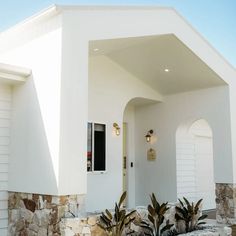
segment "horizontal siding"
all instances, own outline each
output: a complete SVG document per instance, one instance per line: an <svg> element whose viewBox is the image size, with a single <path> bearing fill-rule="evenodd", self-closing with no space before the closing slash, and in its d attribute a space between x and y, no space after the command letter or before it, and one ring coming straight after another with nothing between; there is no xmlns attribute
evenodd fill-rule
<svg viewBox="0 0 236 236"><path fill-rule="evenodd" d="M0 85L0 235L3 236L7 236L8 220L8 167L9 157L10 149L9 151L10 139L10 122L11 113L10 115L11 107L11 87L6 85Z"/></svg>
<svg viewBox="0 0 236 236"><path fill-rule="evenodd" d="M195 177L196 163L194 154L195 152L195 146L192 138L188 137L188 139L184 139L184 138L180 139L176 144L176 158L177 164L176 162L177 172L177 194L178 198L186 197L190 201L195 201L196 191L196 181Z"/></svg>

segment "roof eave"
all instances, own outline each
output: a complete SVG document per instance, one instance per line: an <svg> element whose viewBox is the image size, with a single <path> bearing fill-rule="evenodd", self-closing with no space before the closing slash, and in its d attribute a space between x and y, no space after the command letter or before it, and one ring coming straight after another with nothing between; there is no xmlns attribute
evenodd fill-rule
<svg viewBox="0 0 236 236"><path fill-rule="evenodd" d="M5 64L0 63L0 82L11 84L14 84L18 83L25 82L27 79L32 73L33 72L29 69L16 66Z"/></svg>

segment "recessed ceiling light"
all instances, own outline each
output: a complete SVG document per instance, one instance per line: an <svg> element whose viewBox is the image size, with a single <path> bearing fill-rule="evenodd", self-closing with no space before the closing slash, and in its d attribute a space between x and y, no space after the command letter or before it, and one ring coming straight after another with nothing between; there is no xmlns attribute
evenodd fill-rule
<svg viewBox="0 0 236 236"><path fill-rule="evenodd" d="M97 51L99 51L99 49L97 48L92 49L96 52Z"/></svg>
<svg viewBox="0 0 236 236"><path fill-rule="evenodd" d="M169 69L167 68L163 70L166 72L169 72Z"/></svg>

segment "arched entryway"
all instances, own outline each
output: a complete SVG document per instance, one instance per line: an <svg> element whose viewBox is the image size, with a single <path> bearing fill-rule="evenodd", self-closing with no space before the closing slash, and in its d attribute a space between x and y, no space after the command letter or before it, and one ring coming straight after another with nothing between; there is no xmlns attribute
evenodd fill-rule
<svg viewBox="0 0 236 236"><path fill-rule="evenodd" d="M210 126L206 120L202 119L198 119L198 120L186 122L185 124L180 125L177 130L176 137L176 155L177 163L176 161L177 173L177 197L180 198L185 197L191 201L196 202L198 199L203 198L203 210L215 209L215 189L214 178L213 155L213 137L212 130Z"/></svg>
<svg viewBox="0 0 236 236"><path fill-rule="evenodd" d="M127 191L127 198L126 207L132 208L136 206L136 195L135 191L136 185L135 173L136 165L136 151L135 135L136 131L139 127L135 126L135 110L141 107L146 106L157 103L158 101L140 97L136 97L132 99L125 105L123 115L123 125L122 129L123 139L123 145L122 149L123 155L122 157L123 161L123 191Z"/></svg>

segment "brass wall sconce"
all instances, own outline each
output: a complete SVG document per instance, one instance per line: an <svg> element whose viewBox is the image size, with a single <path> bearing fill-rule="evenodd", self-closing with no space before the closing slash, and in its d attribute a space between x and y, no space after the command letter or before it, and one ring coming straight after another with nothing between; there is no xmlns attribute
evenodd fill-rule
<svg viewBox="0 0 236 236"><path fill-rule="evenodd" d="M149 130L146 136L145 137L147 142L150 142L151 140L151 138L153 134L153 130Z"/></svg>
<svg viewBox="0 0 236 236"><path fill-rule="evenodd" d="M120 128L118 124L117 123L113 123L113 126L115 130L116 135L119 136L120 134Z"/></svg>

